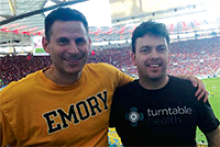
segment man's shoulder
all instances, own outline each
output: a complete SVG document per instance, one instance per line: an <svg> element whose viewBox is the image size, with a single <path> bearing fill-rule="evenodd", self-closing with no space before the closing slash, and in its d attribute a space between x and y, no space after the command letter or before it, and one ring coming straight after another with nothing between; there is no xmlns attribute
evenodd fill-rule
<svg viewBox="0 0 220 147"><path fill-rule="evenodd" d="M1 96L0 101L4 101L6 97L7 98L13 98L17 97L17 98L22 95L25 95L25 93L30 93L28 92L34 88L34 83L35 79L34 79L36 76L40 71L36 71L38 72L32 73L23 78L18 81L14 81L12 82L3 89L0 93Z"/></svg>
<svg viewBox="0 0 220 147"><path fill-rule="evenodd" d="M109 66L114 67L113 65L107 63L101 62L97 62L99 63L87 63L86 66L91 67L96 67L94 68L103 67L111 67Z"/></svg>
<svg viewBox="0 0 220 147"><path fill-rule="evenodd" d="M175 93L191 95L194 96L194 95L198 88L193 86L191 82L188 80L172 76L170 76L170 83L171 87L169 87L170 89L171 90L175 92Z"/></svg>
<svg viewBox="0 0 220 147"><path fill-rule="evenodd" d="M136 89L138 88L138 80L137 79L133 81L126 84L125 85L118 88L117 88L115 93L128 94L132 92Z"/></svg>
<svg viewBox="0 0 220 147"><path fill-rule="evenodd" d="M172 84L178 87L178 86L187 88L191 88L194 89L194 88L190 81L185 79L180 78L173 76L169 76L170 79Z"/></svg>
<svg viewBox="0 0 220 147"><path fill-rule="evenodd" d="M112 65L106 63L100 62L98 63L90 63L86 64L85 68L88 69L94 69L99 70L97 69L104 70L102 69L113 70L119 70L117 68Z"/></svg>
<svg viewBox="0 0 220 147"><path fill-rule="evenodd" d="M135 102L136 100L134 96L136 95L136 80L134 80L134 81L127 84L123 86L116 89L114 93L113 100L113 104L114 104L121 107L125 108L129 107L129 106L134 104L134 100Z"/></svg>
<svg viewBox="0 0 220 147"><path fill-rule="evenodd" d="M105 63L99 62L101 63L92 63L86 64L83 70L84 70L84 72L91 74L97 74L106 76L110 79L114 79L114 77L118 77L118 80L120 80L120 78L125 78L127 82L126 83L134 80L130 77L124 73L119 69L115 67L112 65Z"/></svg>

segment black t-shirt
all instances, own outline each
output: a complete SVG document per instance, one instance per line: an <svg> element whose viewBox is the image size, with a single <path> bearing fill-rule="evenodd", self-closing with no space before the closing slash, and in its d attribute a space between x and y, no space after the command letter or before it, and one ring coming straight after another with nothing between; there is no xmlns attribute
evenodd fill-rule
<svg viewBox="0 0 220 147"><path fill-rule="evenodd" d="M196 137L196 127L198 126L205 134L214 131L219 126L219 122L213 112L209 103L203 103L203 101L198 101L195 95L197 89L193 87L189 81L170 76L169 77L169 81L166 86L158 90L145 90L139 83L139 79L122 87L117 89L114 95L111 111L110 120L110 127L115 127L121 139L124 146L196 146L195 135Z"/></svg>

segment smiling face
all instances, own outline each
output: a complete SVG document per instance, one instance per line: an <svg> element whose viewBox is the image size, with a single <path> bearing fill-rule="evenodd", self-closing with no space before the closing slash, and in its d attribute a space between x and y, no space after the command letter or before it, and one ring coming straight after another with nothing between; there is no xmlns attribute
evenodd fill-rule
<svg viewBox="0 0 220 147"><path fill-rule="evenodd" d="M87 61L91 42L89 38L85 28L82 22L78 21L55 21L51 29L50 41L44 39L44 49L50 54L55 70L56 73L65 75L66 74L71 74L76 75L81 73L82 68L83 68Z"/></svg>
<svg viewBox="0 0 220 147"><path fill-rule="evenodd" d="M165 37L161 37L153 35L145 35L142 37L137 38L135 45L135 49L136 49L135 53L132 53L131 60L132 58L132 61L137 67L140 79L142 78L152 80L159 80L165 78L167 75L168 56L168 47L167 42Z"/></svg>

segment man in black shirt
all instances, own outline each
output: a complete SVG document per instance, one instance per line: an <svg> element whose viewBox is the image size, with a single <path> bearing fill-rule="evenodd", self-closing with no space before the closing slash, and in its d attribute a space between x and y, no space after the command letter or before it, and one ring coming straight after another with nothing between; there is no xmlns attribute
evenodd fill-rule
<svg viewBox="0 0 220 147"><path fill-rule="evenodd" d="M220 133L219 122L215 116L208 102L204 103L197 100L194 94L197 89L195 88L186 80L167 75L167 68L169 60L168 54L169 36L164 24L147 21L149 22L144 22L134 30L132 38L132 54L131 58L133 63L137 67L139 75L139 79L116 90L113 100L112 105L110 119L110 127L115 127L121 139L124 146L196 146L195 136L196 138L196 127L198 126L206 136L210 146L220 146Z"/></svg>

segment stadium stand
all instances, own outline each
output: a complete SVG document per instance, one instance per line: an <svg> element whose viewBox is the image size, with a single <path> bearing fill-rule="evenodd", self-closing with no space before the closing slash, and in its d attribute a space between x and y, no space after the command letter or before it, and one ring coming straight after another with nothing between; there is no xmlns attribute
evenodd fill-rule
<svg viewBox="0 0 220 147"><path fill-rule="evenodd" d="M202 78L215 77L215 74L220 67L220 46L218 42L220 42L220 36L215 38L199 40L193 40L181 42L175 42L170 45L170 62L168 72L171 75L183 75L183 74L196 76ZM16 81L35 71L46 67L50 65L51 61L49 56L30 56L32 55L22 56L9 55L4 57L0 58L0 76L1 82L0 86L4 86L13 81ZM133 65L130 59L131 47L119 47L115 48L108 48L100 50L96 50L94 55L90 55L88 63L106 62L115 66L120 69L124 72L134 77L138 76L137 75L137 70Z"/></svg>

